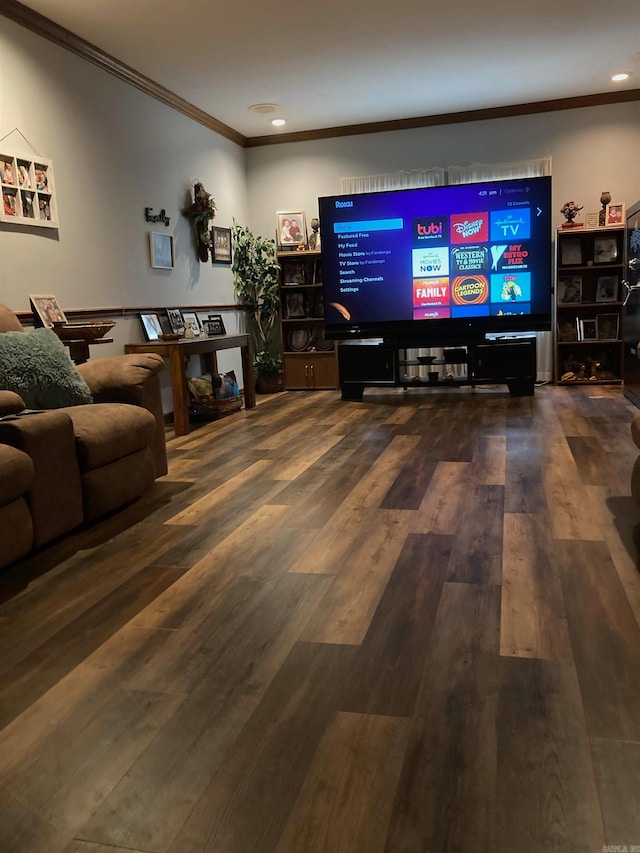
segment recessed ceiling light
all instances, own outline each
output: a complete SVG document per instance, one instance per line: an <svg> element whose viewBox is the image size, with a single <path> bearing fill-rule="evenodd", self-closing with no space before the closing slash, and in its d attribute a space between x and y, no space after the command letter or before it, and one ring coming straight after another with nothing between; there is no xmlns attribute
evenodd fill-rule
<svg viewBox="0 0 640 853"><path fill-rule="evenodd" d="M258 103L248 107L248 110L260 114L265 114L269 113L276 112L279 108L277 104L267 103Z"/></svg>
<svg viewBox="0 0 640 853"><path fill-rule="evenodd" d="M627 80L630 76L631 75L627 72L621 72L613 75L611 79L614 82L621 82Z"/></svg>
<svg viewBox="0 0 640 853"><path fill-rule="evenodd" d="M275 127L279 127L283 126L287 123L284 119L280 118L276 118L271 120L271 124Z"/></svg>

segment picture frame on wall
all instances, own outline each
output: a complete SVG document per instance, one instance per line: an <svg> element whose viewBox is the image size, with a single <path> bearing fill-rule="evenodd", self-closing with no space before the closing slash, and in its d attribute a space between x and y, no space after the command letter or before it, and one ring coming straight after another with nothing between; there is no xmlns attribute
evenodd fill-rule
<svg viewBox="0 0 640 853"><path fill-rule="evenodd" d="M226 331L222 317L220 314L209 314L207 319L203 321L203 327L207 336L226 335Z"/></svg>
<svg viewBox="0 0 640 853"><path fill-rule="evenodd" d="M68 323L67 319L55 296L51 294L43 295L29 295L29 297L36 326L44 326L48 328L52 328L54 323Z"/></svg>
<svg viewBox="0 0 640 853"><path fill-rule="evenodd" d="M35 159L24 157L0 147L0 182L2 186L2 198L0 206L0 222L9 222L33 227L58 228L57 213L57 198L55 187L52 162L39 156Z"/></svg>
<svg viewBox="0 0 640 853"><path fill-rule="evenodd" d="M157 341L163 333L163 331L158 314L154 312L141 312L139 316L146 341Z"/></svg>
<svg viewBox="0 0 640 853"><path fill-rule="evenodd" d="M224 264L228 265L232 263L232 238L231 229L213 226L211 230L212 250L211 255L213 264Z"/></svg>
<svg viewBox="0 0 640 853"><path fill-rule="evenodd" d="M180 308L166 308L168 322L172 333L182 335L184 334L185 326L184 318Z"/></svg>
<svg viewBox="0 0 640 853"><path fill-rule="evenodd" d="M279 249L282 250L298 249L306 246L307 239L306 220L304 211L300 210L294 211L280 211L276 212L276 242Z"/></svg>
<svg viewBox="0 0 640 853"><path fill-rule="evenodd" d="M625 204L621 202L611 202L606 207L605 222L606 226L620 226L624 225L625 217Z"/></svg>
<svg viewBox="0 0 640 853"><path fill-rule="evenodd" d="M174 248L172 235L156 232L148 232L150 259L150 264L152 268L161 269L173 269L174 265Z"/></svg>

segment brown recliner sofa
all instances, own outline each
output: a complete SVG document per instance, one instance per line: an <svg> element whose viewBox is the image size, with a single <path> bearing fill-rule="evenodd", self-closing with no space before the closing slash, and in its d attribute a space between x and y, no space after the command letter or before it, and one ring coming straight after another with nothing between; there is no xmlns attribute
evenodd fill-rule
<svg viewBox="0 0 640 853"><path fill-rule="evenodd" d="M84 522L92 521L140 496L156 479L167 472L164 424L158 375L164 366L159 355L142 353L91 360L77 368L87 384L95 404L79 405L29 413L19 393L0 389L0 567L13 562L33 547L39 547ZM15 314L4 306L0 306L0 332L24 330ZM29 481L25 465L26 456L33 470Z"/></svg>

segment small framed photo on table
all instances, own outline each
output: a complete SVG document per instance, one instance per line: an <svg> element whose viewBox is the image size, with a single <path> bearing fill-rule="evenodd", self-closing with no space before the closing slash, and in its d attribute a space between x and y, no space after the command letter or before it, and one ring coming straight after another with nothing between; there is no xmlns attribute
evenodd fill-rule
<svg viewBox="0 0 640 853"><path fill-rule="evenodd" d="M613 202L608 204L606 208L605 225L608 226L620 226L624 224L625 214L625 203L615 203Z"/></svg>
<svg viewBox="0 0 640 853"><path fill-rule="evenodd" d="M165 269L172 269L174 266L174 258L173 237L169 234L149 232L150 264L152 268Z"/></svg>
<svg viewBox="0 0 640 853"><path fill-rule="evenodd" d="M213 226L211 230L212 250L212 264L232 264L232 240L231 229Z"/></svg>
<svg viewBox="0 0 640 853"><path fill-rule="evenodd" d="M201 327L196 312L182 312L185 331L190 327L194 337L200 337L201 333Z"/></svg>
<svg viewBox="0 0 640 853"><path fill-rule="evenodd" d="M283 250L305 248L307 239L306 224L306 220L304 211L299 210L297 211L278 211L276 214L276 224L277 244L279 249Z"/></svg>
<svg viewBox="0 0 640 853"><path fill-rule="evenodd" d="M167 317L172 333L183 335L185 330L185 324L182 312L180 308L167 308Z"/></svg>
<svg viewBox="0 0 640 853"><path fill-rule="evenodd" d="M67 323L67 319L55 296L50 295L30 295L29 297L35 321L35 325L52 328L54 323Z"/></svg>
<svg viewBox="0 0 640 853"><path fill-rule="evenodd" d="M163 332L158 314L153 312L141 312L139 315L145 337L147 341L157 341Z"/></svg>
<svg viewBox="0 0 640 853"><path fill-rule="evenodd" d="M225 335L226 331L222 317L220 314L209 314L207 320L203 320L203 327L207 336Z"/></svg>

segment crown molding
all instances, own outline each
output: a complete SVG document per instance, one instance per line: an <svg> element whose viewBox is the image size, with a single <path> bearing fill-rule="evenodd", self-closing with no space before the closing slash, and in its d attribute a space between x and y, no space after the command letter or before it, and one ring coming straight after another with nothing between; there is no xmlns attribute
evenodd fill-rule
<svg viewBox="0 0 640 853"><path fill-rule="evenodd" d="M627 90L513 105L410 118L328 128L248 138L245 143L247 148L366 134L396 131L462 123L473 122L567 110L604 105L637 101L640 100L640 89Z"/></svg>
<svg viewBox="0 0 640 853"><path fill-rule="evenodd" d="M640 100L640 88L514 105L368 123L252 137L248 138L164 87L47 18L35 12L16 0L0 0L0 14L52 42L70 51L218 134L245 148L250 148L367 134L389 132L537 114L636 101Z"/></svg>
<svg viewBox="0 0 640 853"><path fill-rule="evenodd" d="M78 36L15 0L0 0L0 14L42 37L66 49L153 98L178 111L193 120L242 147L246 147L246 137L174 93Z"/></svg>

